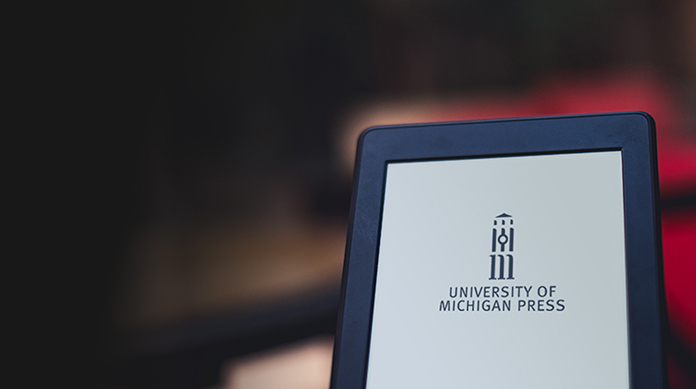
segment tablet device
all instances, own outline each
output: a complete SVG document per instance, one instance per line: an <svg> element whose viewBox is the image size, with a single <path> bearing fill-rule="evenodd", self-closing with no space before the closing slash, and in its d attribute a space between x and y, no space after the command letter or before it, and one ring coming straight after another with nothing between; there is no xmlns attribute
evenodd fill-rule
<svg viewBox="0 0 696 389"><path fill-rule="evenodd" d="M332 389L485 388L664 388L666 383L661 332L667 327L662 278L658 184L654 121L646 112L575 116L389 126L368 129L359 137L350 225L348 236L331 383Z"/></svg>

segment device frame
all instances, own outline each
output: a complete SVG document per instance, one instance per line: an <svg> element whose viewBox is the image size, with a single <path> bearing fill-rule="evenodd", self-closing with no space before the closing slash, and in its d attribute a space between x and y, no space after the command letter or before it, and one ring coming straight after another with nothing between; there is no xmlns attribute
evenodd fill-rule
<svg viewBox="0 0 696 389"><path fill-rule="evenodd" d="M352 201L342 281L341 298L335 342L331 382L331 389L350 389L365 388L366 381L380 234L387 163L396 162L482 158L620 150L622 156L629 350L629 381L631 389L665 388L667 382L662 340L668 326L663 282L655 124L651 116L643 111L584 115L460 122L417 124L375 127L365 130L359 138L355 166Z"/></svg>

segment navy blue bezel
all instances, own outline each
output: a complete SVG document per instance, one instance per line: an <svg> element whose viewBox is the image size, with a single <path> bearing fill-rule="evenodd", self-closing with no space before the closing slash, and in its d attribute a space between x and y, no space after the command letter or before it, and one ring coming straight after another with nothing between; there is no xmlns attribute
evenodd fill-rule
<svg viewBox="0 0 696 389"><path fill-rule="evenodd" d="M386 168L387 162L568 153L621 149L623 166L624 204L630 364L630 387L635 389L666 388L666 372L662 346L663 331L667 329L662 268L656 147L654 121L648 114L640 112L589 115L389 126L372 128L364 131L359 140L355 168L353 196L345 259L331 382L331 389L356 389L365 387L372 315Z"/></svg>

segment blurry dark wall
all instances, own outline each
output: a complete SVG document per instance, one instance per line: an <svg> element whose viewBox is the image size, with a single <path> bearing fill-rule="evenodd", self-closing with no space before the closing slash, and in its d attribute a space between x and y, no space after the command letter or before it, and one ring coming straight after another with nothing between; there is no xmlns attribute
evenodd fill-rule
<svg viewBox="0 0 696 389"><path fill-rule="evenodd" d="M145 210L136 217L235 218L254 213L259 187L265 181L286 177L309 191L313 206L346 211L346 204L322 204L321 195L337 188L332 156L332 135L339 115L348 104L368 97L449 94L524 86L550 72L564 70L590 70L641 62L667 62L662 45L656 42L661 33L658 4L647 0L579 1L481 1L397 2L377 0L330 3L311 1L288 4L284 2L236 2L151 4L123 11L113 32L113 58L120 115L133 117L122 137L141 157L128 160L141 182L132 186Z"/></svg>

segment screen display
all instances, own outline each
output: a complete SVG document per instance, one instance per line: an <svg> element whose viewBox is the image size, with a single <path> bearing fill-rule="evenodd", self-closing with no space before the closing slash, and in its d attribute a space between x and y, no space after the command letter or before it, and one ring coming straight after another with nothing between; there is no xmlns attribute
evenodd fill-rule
<svg viewBox="0 0 696 389"><path fill-rule="evenodd" d="M367 389L418 388L629 388L629 367L622 164L621 151L595 152L392 163L387 165L367 374Z"/></svg>

